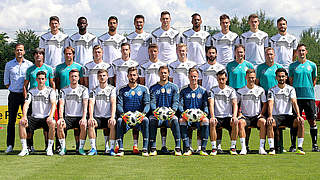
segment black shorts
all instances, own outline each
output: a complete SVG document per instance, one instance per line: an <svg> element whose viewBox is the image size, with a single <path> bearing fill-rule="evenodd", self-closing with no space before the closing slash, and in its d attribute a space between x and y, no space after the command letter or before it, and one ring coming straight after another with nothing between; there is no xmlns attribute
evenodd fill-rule
<svg viewBox="0 0 320 180"><path fill-rule="evenodd" d="M65 117L66 129L69 130L67 129L72 129L76 128L80 129L79 121L80 121L82 117Z"/></svg>
<svg viewBox="0 0 320 180"><path fill-rule="evenodd" d="M258 128L257 123L259 119L258 116L254 116L250 117L242 116L244 117L240 119L244 119L246 122L246 127L251 127Z"/></svg>
<svg viewBox="0 0 320 180"><path fill-rule="evenodd" d="M108 128L108 122L110 118L96 117L95 118L96 122L97 120L98 127L95 129L101 129Z"/></svg>
<svg viewBox="0 0 320 180"><path fill-rule="evenodd" d="M304 110L306 117L307 120L315 120L316 116L316 109L315 100L311 99L297 99L297 101L301 115L303 110Z"/></svg>
<svg viewBox="0 0 320 180"><path fill-rule="evenodd" d="M232 130L232 126L231 128L230 123L232 118L231 117L228 117L224 118L216 118L218 122L217 123L216 129L223 128L227 129L228 131Z"/></svg>
<svg viewBox="0 0 320 180"><path fill-rule="evenodd" d="M47 121L47 117L43 118L36 118L29 116L28 119L28 127L30 131L31 132L32 132L37 129L43 128L46 131L50 130L49 129L48 125L46 119Z"/></svg>
<svg viewBox="0 0 320 180"><path fill-rule="evenodd" d="M274 121L275 119L276 125L277 127L282 126L290 127L290 129L293 125L293 123L296 117L293 115L273 115Z"/></svg>

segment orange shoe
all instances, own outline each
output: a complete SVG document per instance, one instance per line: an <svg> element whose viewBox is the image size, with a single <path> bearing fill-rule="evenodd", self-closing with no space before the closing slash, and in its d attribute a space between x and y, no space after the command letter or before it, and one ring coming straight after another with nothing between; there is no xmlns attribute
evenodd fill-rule
<svg viewBox="0 0 320 180"><path fill-rule="evenodd" d="M119 151L119 146L116 146L114 150L115 153L117 154Z"/></svg>
<svg viewBox="0 0 320 180"><path fill-rule="evenodd" d="M140 154L139 150L137 146L133 146L133 154Z"/></svg>

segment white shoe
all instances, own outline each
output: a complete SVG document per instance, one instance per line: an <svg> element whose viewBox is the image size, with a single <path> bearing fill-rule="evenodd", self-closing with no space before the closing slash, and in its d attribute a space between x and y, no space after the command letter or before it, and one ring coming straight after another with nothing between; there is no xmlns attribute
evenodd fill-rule
<svg viewBox="0 0 320 180"><path fill-rule="evenodd" d="M246 155L247 154L247 150L246 149L242 149L239 154L242 155Z"/></svg>
<svg viewBox="0 0 320 180"><path fill-rule="evenodd" d="M9 153L13 152L13 148L12 145L9 145L6 150L5 153Z"/></svg>
<svg viewBox="0 0 320 180"><path fill-rule="evenodd" d="M53 153L52 148L47 148L46 151L47 156L53 156Z"/></svg>
<svg viewBox="0 0 320 180"><path fill-rule="evenodd" d="M259 148L259 154L262 155L267 155L267 153L264 148Z"/></svg>
<svg viewBox="0 0 320 180"><path fill-rule="evenodd" d="M29 155L29 153L28 149L22 149L22 151L17 155L22 157L28 155Z"/></svg>

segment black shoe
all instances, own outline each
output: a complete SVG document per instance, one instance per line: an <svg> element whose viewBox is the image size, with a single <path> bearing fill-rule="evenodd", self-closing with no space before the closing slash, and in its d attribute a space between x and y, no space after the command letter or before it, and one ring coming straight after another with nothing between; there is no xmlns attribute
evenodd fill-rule
<svg viewBox="0 0 320 180"><path fill-rule="evenodd" d="M291 146L288 151L289 152L296 152L296 147L295 146Z"/></svg>
<svg viewBox="0 0 320 180"><path fill-rule="evenodd" d="M170 153L166 146L164 146L161 148L161 152L164 154L170 154Z"/></svg>
<svg viewBox="0 0 320 180"><path fill-rule="evenodd" d="M223 154L225 152L221 149L217 149L217 153L219 154Z"/></svg>
<svg viewBox="0 0 320 180"><path fill-rule="evenodd" d="M35 150L33 146L28 146L27 148L29 152L30 153L34 153L35 151Z"/></svg>
<svg viewBox="0 0 320 180"><path fill-rule="evenodd" d="M320 151L317 144L314 144L312 148L312 152L320 152Z"/></svg>

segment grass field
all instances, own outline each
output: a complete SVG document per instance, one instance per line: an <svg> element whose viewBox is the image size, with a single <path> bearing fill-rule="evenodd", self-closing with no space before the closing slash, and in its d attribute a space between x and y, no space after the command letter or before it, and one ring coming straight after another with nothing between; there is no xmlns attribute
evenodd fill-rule
<svg viewBox="0 0 320 180"><path fill-rule="evenodd" d="M304 149L307 155L301 156L291 153L278 154L274 156L263 156L256 154L249 154L245 156L232 156L227 154L219 155L212 157L202 157L198 155L194 155L190 157L178 157L167 155L159 155L155 157L143 157L135 155L131 155L130 151L122 158L103 155L104 141L101 130L98 131L98 138L97 143L99 155L94 157L74 155L74 147L73 132L68 132L67 149L72 152L63 157L56 155L49 157L45 156L43 137L42 130L37 130L34 138L36 154L21 158L17 156L21 149L21 144L18 138L18 132L16 138L16 142L13 155L8 155L4 154L6 137L6 125L0 125L4 129L0 129L0 179L21 179L25 180L30 179L202 179L297 179L320 179L320 153L315 153L311 152L311 141L309 133L309 125L306 125ZM250 141L250 148L257 151L259 140L257 130L253 128ZM132 150L132 135L131 131L126 134L124 142L126 150ZM230 141L225 130L222 145L224 150L229 150ZM284 130L284 143L285 149L289 149L289 130ZM174 148L174 144L171 132L168 131L167 143L170 150ZM158 149L162 148L159 133L158 134L157 145ZM194 133L193 144L195 148L196 143L196 136ZM142 143L142 137L140 134L139 145L140 150ZM90 145L87 139L85 149L88 150ZM209 142L207 149L211 149Z"/></svg>

